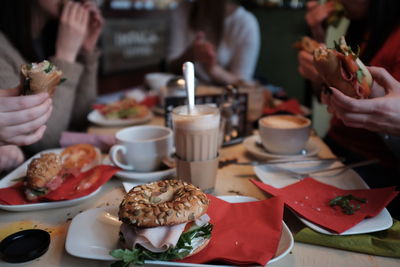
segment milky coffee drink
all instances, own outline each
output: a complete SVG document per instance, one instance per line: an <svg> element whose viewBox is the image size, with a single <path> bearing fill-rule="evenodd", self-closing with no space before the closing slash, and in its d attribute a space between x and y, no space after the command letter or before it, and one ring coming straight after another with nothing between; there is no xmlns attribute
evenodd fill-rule
<svg viewBox="0 0 400 267"><path fill-rule="evenodd" d="M177 174L177 178L193 184L208 193L212 192L214 188L216 180L218 165L219 132L220 114L218 108L205 105L196 105L194 110L188 111L187 106L181 106L174 109L172 113L176 152Z"/></svg>
<svg viewBox="0 0 400 267"><path fill-rule="evenodd" d="M196 105L194 110L189 113L187 106L181 106L174 109L172 114L173 120L173 126L175 137L175 141L176 153L179 158L186 161L203 161L217 158L220 116L218 108L205 105Z"/></svg>

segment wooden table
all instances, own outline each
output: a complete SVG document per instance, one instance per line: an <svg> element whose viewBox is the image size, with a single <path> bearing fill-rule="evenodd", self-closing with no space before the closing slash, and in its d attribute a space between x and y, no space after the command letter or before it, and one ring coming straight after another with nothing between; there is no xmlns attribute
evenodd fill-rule
<svg viewBox="0 0 400 267"><path fill-rule="evenodd" d="M14 212L0 211L0 239L12 233L22 229L37 228L45 229L51 232L51 244L48 252L40 258L25 264L10 264L0 261L0 266L82 266L86 267L95 266L109 266L109 262L90 260L70 256L64 249L65 240L69 224L72 218L79 213L88 209L107 206L118 206L122 198L124 191L120 180L114 178L105 184L96 196L80 205L64 208L25 212ZM268 266L324 267L337 266L348 266L359 267L370 266L400 266L400 259L374 256L306 244L296 242L292 252L280 260ZM239 195L251 196L261 200L267 197L250 182L248 178L256 178L251 166L244 166L230 165L219 169L215 191L216 195ZM230 147L223 148L220 154L222 159L227 158L237 158L242 161L251 159L242 145L238 144ZM285 212L285 221L291 230L295 232L302 223L289 212ZM319 157L329 157L333 154L318 136L311 136L321 149L319 153ZM90 127L88 133L114 133L119 129L113 128ZM164 121L157 117L149 123L161 125Z"/></svg>

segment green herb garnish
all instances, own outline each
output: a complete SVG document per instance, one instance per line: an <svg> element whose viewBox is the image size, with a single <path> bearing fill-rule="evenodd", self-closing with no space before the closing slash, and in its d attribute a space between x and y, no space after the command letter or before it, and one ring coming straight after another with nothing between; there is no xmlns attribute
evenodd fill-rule
<svg viewBox="0 0 400 267"><path fill-rule="evenodd" d="M339 196L336 197L331 200L330 200L329 204L331 207L336 206L342 207L341 208L343 213L350 215L354 214L354 212L360 209L360 205L355 205L351 203L352 199L354 201L358 201L362 203L367 203L367 199L363 198L359 198L350 194L349 195Z"/></svg>
<svg viewBox="0 0 400 267"><path fill-rule="evenodd" d="M140 246L137 247L132 250L126 249L117 249L110 252L110 255L120 260L111 265L111 267L128 267L132 263L136 265L144 265L144 260L158 260L165 261L172 260L181 259L185 257L190 254L193 248L192 241L197 238L202 238L206 239L210 238L212 229L213 228L212 224L208 224L200 227L193 227L188 231L182 234L175 247L171 247L166 251L162 253L155 253L148 250Z"/></svg>
<svg viewBox="0 0 400 267"><path fill-rule="evenodd" d="M118 113L118 117L121 118L128 118L134 116L138 114L138 112L137 108L133 107L132 108L124 109L120 110Z"/></svg>
<svg viewBox="0 0 400 267"><path fill-rule="evenodd" d="M62 84L63 83L68 79L65 78L61 78L59 84L58 85Z"/></svg>
<svg viewBox="0 0 400 267"><path fill-rule="evenodd" d="M52 64L54 63L49 62L49 64L47 68L43 70L45 71L43 72L50 73L48 72L52 71L54 65Z"/></svg>

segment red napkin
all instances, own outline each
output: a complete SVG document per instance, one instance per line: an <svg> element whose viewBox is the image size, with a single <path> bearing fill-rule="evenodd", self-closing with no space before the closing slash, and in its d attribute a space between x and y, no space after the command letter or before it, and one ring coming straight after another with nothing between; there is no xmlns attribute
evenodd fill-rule
<svg viewBox="0 0 400 267"><path fill-rule="evenodd" d="M86 172L78 174L77 176L69 175L58 189L35 201L29 201L25 199L23 182L20 182L10 187L0 189L0 204L11 205L15 205L30 204L40 202L69 200L85 196L95 191L110 179L120 169L112 166L103 165L99 165Z"/></svg>
<svg viewBox="0 0 400 267"><path fill-rule="evenodd" d="M263 111L263 114L272 114L276 113L280 111L289 112L293 114L303 114L302 109L301 111L301 106L297 99L291 99L286 101L285 101L280 104L274 108L265 107Z"/></svg>
<svg viewBox="0 0 400 267"><path fill-rule="evenodd" d="M116 143L116 139L114 135L107 135L93 134L74 132L63 132L60 139L60 146L62 147L66 147L77 144L91 144L100 149L101 151L106 152L110 149L110 147Z"/></svg>
<svg viewBox="0 0 400 267"><path fill-rule="evenodd" d="M372 189L346 190L340 189L336 187L319 182L311 178L307 178L298 182L280 189L278 189L258 181L252 180L255 185L266 192L275 196L281 196L286 204L297 213L306 219L327 229L337 233L341 233L349 229L360 222L365 218L376 216L380 212L396 197L399 192L395 191L395 187L380 188ZM329 204L330 200L338 196L350 195L367 199L367 203L354 202L360 205L360 209L356 211L353 215L348 215L342 212L341 208L336 206L332 207Z"/></svg>
<svg viewBox="0 0 400 267"><path fill-rule="evenodd" d="M242 203L229 203L209 195L211 202L207 214L211 217L211 222L214 226L210 243L202 250L198 253L181 261L181 262L198 263L204 263L212 261L222 261L240 265L249 264L258 264L263 266L275 255L281 236L283 212L283 202L281 198L276 197L261 201Z"/></svg>

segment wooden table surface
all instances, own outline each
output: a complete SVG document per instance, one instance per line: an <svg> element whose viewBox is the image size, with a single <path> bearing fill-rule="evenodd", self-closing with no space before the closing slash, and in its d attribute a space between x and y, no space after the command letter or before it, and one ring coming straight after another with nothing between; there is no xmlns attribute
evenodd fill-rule
<svg viewBox="0 0 400 267"><path fill-rule="evenodd" d="M83 259L69 255L64 248L65 240L71 219L76 215L85 210L98 207L111 206L118 206L125 192L119 179L114 178L104 185L99 193L89 200L79 205L63 208L24 212L16 212L0 211L0 240L9 234L21 229L38 228L45 229L51 232L51 244L48 252L38 259L24 264L10 264L0 261L0 266L109 266L110 262ZM337 266L351 266L355 267L374 266L400 266L400 259L373 256L295 242L292 252L280 260L268 266L324 267ZM219 169L215 191L215 195L241 195L250 196L260 199L266 199L265 195L248 180L256 177L251 166L230 165ZM240 160L248 160L252 159L243 146L240 144L224 148L220 151L221 159L236 158ZM293 233L301 226L301 222L287 210L284 217L285 221ZM329 157L333 154L318 136L311 136L321 149L319 153L319 157ZM102 128L93 126L87 130L91 133L115 133L119 128ZM148 123L162 125L163 121L158 116Z"/></svg>

